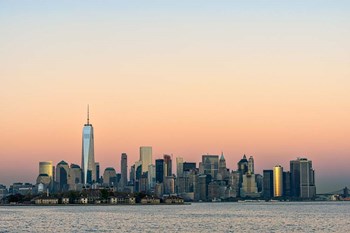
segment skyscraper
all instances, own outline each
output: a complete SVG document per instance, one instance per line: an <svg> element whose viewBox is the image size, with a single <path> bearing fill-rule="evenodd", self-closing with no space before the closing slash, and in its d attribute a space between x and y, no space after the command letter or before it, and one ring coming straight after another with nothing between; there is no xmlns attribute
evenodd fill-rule
<svg viewBox="0 0 350 233"><path fill-rule="evenodd" d="M283 196L283 169L280 165L273 167L273 187L274 187L273 191L274 197L279 197Z"/></svg>
<svg viewBox="0 0 350 233"><path fill-rule="evenodd" d="M95 166L96 176L96 182L99 183L100 183L100 166L99 162L95 162Z"/></svg>
<svg viewBox="0 0 350 233"><path fill-rule="evenodd" d="M142 163L142 173L147 172L148 170L148 166L152 164L152 147L148 146L143 146L141 147L140 148L140 160Z"/></svg>
<svg viewBox="0 0 350 233"><path fill-rule="evenodd" d="M253 156L250 156L249 160L248 161L248 171L250 174L254 174L254 161Z"/></svg>
<svg viewBox="0 0 350 233"><path fill-rule="evenodd" d="M227 170L226 164L226 160L225 160L223 152L222 152L219 162L219 168L220 180L223 180L228 178L229 174L229 172Z"/></svg>
<svg viewBox="0 0 350 233"><path fill-rule="evenodd" d="M263 170L263 196L265 199L269 199L273 197L273 170Z"/></svg>
<svg viewBox="0 0 350 233"><path fill-rule="evenodd" d="M52 161L46 161L44 162L39 162L39 175L44 174L48 175L51 180L53 180L53 170Z"/></svg>
<svg viewBox="0 0 350 233"><path fill-rule="evenodd" d="M122 153L121 156L121 187L124 188L127 184L127 155L126 153Z"/></svg>
<svg viewBox="0 0 350 233"><path fill-rule="evenodd" d="M219 156L217 155L202 155L202 161L203 173L207 175L211 175L212 179L216 179L217 177L219 165Z"/></svg>
<svg viewBox="0 0 350 233"><path fill-rule="evenodd" d="M156 183L163 183L164 181L165 174L164 169L164 160L162 159L158 159L155 161L156 165Z"/></svg>
<svg viewBox="0 0 350 233"><path fill-rule="evenodd" d="M291 183L291 195L295 197L310 199L308 198L314 198L316 194L315 179L315 173L312 167L312 161L311 161L306 158L297 158L297 160L294 160L290 161Z"/></svg>
<svg viewBox="0 0 350 233"><path fill-rule="evenodd" d="M183 175L183 158L181 157L177 157L176 160L177 173L177 177L182 177Z"/></svg>
<svg viewBox="0 0 350 233"><path fill-rule="evenodd" d="M89 107L88 105L87 118L87 124L85 124L83 128L82 149L82 161L83 179L83 183L86 184L90 183L90 184L94 181L96 181L96 173L95 168L96 170L94 155L94 140L93 127L89 122Z"/></svg>
<svg viewBox="0 0 350 233"><path fill-rule="evenodd" d="M164 165L165 165L164 167L165 177L168 176L172 176L172 159L170 155L166 155L166 154L163 156L164 160Z"/></svg>
<svg viewBox="0 0 350 233"><path fill-rule="evenodd" d="M58 183L58 187L59 191L64 191L68 190L68 182L69 166L66 162L62 160L62 161L57 164L56 169L56 182Z"/></svg>

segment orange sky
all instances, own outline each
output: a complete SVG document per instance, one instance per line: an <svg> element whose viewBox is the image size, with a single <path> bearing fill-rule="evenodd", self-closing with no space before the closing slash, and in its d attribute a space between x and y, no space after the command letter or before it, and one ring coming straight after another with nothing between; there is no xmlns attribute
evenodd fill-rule
<svg viewBox="0 0 350 233"><path fill-rule="evenodd" d="M318 5L311 4L271 3L256 8L244 3L205 3L199 7L194 3L151 3L142 9L131 4L111 3L109 7L90 2L79 6L73 3L46 3L42 5L19 5L9 2L0 4L0 126L0 183L9 184L16 181L34 182L37 175L39 161L52 160L56 164L61 160L81 164L81 131L86 118L86 104L91 106L91 121L95 129L95 157L103 167L112 166L119 170L120 153L127 152L129 156L129 166L138 159L138 147L144 145L153 145L154 159L166 153L184 157L184 161L199 161L204 153L219 153L224 150L229 168L236 168L236 163L244 153L255 157L257 171L281 164L289 171L289 161L301 155L312 159L316 170L316 180L321 190L335 190L349 184L350 166L349 156L350 110L350 29L349 5L341 1L331 7L323 1Z"/></svg>

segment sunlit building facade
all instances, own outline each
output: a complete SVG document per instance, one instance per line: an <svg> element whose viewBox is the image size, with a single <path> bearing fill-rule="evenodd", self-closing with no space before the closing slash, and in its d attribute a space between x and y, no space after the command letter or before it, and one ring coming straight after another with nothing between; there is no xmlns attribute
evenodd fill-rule
<svg viewBox="0 0 350 233"><path fill-rule="evenodd" d="M273 167L273 191L274 197L282 197L283 195L283 169L280 165Z"/></svg>
<svg viewBox="0 0 350 233"><path fill-rule="evenodd" d="M82 161L83 179L83 183L86 184L90 184L94 182L92 181L96 181L96 170L94 154L94 138L93 127L89 122L89 111L88 109L87 124L85 124L83 128L82 149Z"/></svg>

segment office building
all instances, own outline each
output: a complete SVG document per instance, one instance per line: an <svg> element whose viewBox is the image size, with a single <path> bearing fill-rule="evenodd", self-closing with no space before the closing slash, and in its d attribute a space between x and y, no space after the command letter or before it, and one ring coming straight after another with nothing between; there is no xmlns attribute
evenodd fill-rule
<svg viewBox="0 0 350 233"><path fill-rule="evenodd" d="M96 169L94 153L94 138L93 127L91 123L90 125L89 118L89 108L88 106L87 117L87 122L84 126L83 128L82 149L82 163L83 179L83 183L86 184L91 184L96 181L96 173L95 169Z"/></svg>
<svg viewBox="0 0 350 233"><path fill-rule="evenodd" d="M128 178L127 175L128 168L127 165L127 155L126 153L122 153L121 156L121 187L123 188L128 184L127 179Z"/></svg>
<svg viewBox="0 0 350 233"><path fill-rule="evenodd" d="M62 160L62 161L57 164L56 169L56 181L58 185L58 190L61 191L67 191L68 189L68 182L69 166L66 162Z"/></svg>
<svg viewBox="0 0 350 233"><path fill-rule="evenodd" d="M117 175L115 169L111 167L109 167L105 169L103 176L103 184L106 186L116 186L117 184Z"/></svg>
<svg viewBox="0 0 350 233"><path fill-rule="evenodd" d="M189 171L195 169L196 169L196 163L194 162L184 162L183 165L183 172Z"/></svg>
<svg viewBox="0 0 350 233"><path fill-rule="evenodd" d="M177 174L177 177L182 177L183 175L183 158L181 157L177 157L176 160L176 164L177 172L176 176Z"/></svg>
<svg viewBox="0 0 350 233"><path fill-rule="evenodd" d="M263 197L266 199L271 199L273 196L273 170L263 170Z"/></svg>
<svg viewBox="0 0 350 233"><path fill-rule="evenodd" d="M165 172L165 168L164 170L165 165L164 163L164 159L158 159L154 162L156 163L156 183L162 183L164 182Z"/></svg>
<svg viewBox="0 0 350 233"><path fill-rule="evenodd" d="M174 175L172 173L172 157L170 155L166 155L166 153L163 157L164 161L164 168L165 176L170 176Z"/></svg>
<svg viewBox="0 0 350 233"><path fill-rule="evenodd" d="M152 164L152 147L148 146L143 146L141 147L140 148L140 160L142 163L142 173L147 172L148 172L148 166Z"/></svg>
<svg viewBox="0 0 350 233"><path fill-rule="evenodd" d="M219 165L219 156L217 155L202 155L202 161L201 165L203 170L203 174L208 175L210 175L214 181L217 177Z"/></svg>
<svg viewBox="0 0 350 233"><path fill-rule="evenodd" d="M291 196L296 197L304 199L310 199L315 198L316 194L315 177L315 173L312 167L312 161L311 161L306 158L297 158L297 160L294 160L290 161L291 184Z"/></svg>
<svg viewBox="0 0 350 233"><path fill-rule="evenodd" d="M283 168L279 165L278 165L273 168L273 196L276 197L282 197L283 195Z"/></svg>

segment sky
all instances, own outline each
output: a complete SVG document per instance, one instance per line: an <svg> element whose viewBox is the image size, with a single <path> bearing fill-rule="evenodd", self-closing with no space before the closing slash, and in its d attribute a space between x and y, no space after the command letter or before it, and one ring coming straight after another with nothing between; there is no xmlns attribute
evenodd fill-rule
<svg viewBox="0 0 350 233"><path fill-rule="evenodd" d="M95 141L95 160L101 163L101 168L113 167L120 172L120 154L127 152L129 167L139 158L139 146L153 146L153 159L160 158L164 154L173 154L174 161L178 156L189 162L199 162L203 154L219 154L223 151L229 169L236 169L238 160L244 155L254 156L257 173L279 164L289 171L289 161L303 156L313 161L318 193L338 190L350 184L350 142L350 1L190 1L0 1L0 183L8 185L14 182L36 182L39 161L53 161L54 165L63 160L81 165L82 128L86 120L86 107L90 104L90 122L94 125Z"/></svg>

